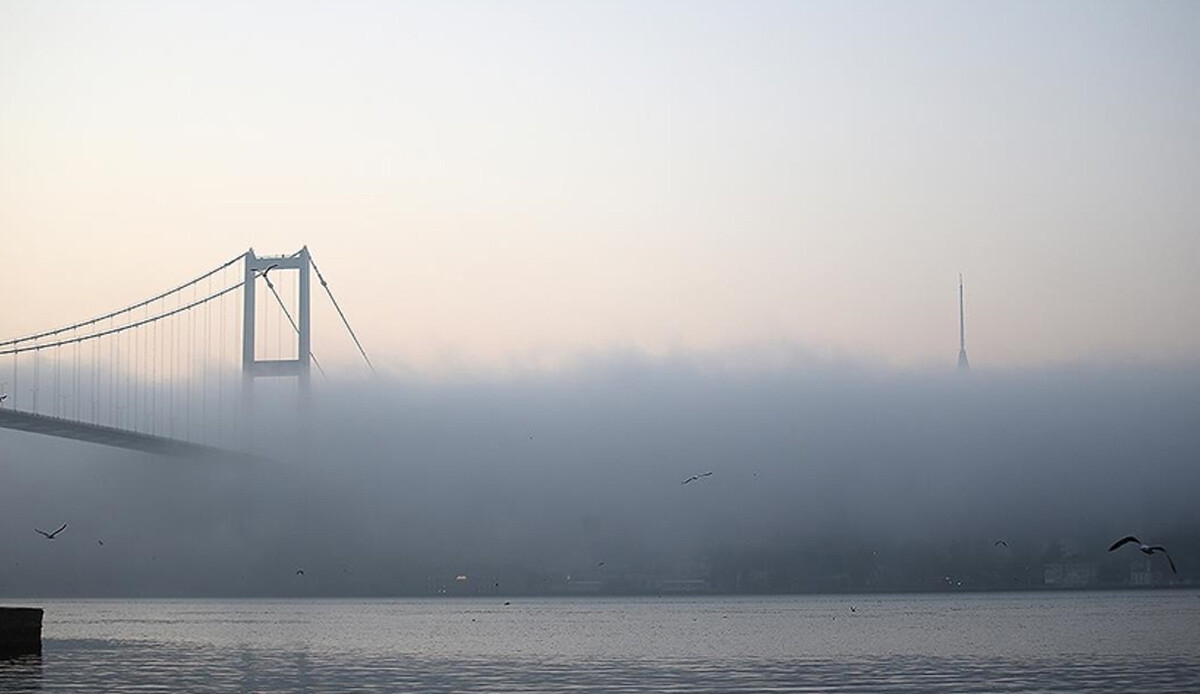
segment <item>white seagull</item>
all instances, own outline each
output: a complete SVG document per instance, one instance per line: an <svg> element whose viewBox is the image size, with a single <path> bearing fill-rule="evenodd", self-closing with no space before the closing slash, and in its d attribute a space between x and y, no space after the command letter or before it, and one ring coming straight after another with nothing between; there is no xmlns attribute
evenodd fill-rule
<svg viewBox="0 0 1200 694"><path fill-rule="evenodd" d="M39 529L34 528L36 532L40 534L49 540L54 540L56 536L60 533L68 526L65 522L57 529L52 532L48 533Z"/></svg>
<svg viewBox="0 0 1200 694"><path fill-rule="evenodd" d="M692 476L682 481L681 485L685 485L689 483L697 480L701 478L710 476L714 474L712 470L707 472Z"/></svg>
<svg viewBox="0 0 1200 694"><path fill-rule="evenodd" d="M1138 544L1138 549L1145 554L1152 555L1156 552L1161 552L1166 556L1173 573L1177 573L1176 568L1171 558L1164 547L1160 545L1149 546L1133 536L1126 536L1113 544L1108 551L1113 551L1127 543L1134 543Z"/></svg>

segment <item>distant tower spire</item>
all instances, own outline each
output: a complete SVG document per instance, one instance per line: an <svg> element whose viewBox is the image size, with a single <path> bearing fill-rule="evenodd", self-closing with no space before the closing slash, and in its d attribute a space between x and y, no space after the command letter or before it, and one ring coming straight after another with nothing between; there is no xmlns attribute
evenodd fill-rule
<svg viewBox="0 0 1200 694"><path fill-rule="evenodd" d="M958 357L958 364L957 368L964 371L969 369L969 364L965 347L965 318L962 274L960 272L959 279L959 293L960 315L960 349Z"/></svg>

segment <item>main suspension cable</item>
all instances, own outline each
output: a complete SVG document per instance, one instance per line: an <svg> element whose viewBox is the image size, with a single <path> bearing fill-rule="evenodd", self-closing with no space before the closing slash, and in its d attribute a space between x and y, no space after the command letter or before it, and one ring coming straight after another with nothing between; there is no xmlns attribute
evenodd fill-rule
<svg viewBox="0 0 1200 694"><path fill-rule="evenodd" d="M116 311L94 318L64 327L24 337L0 341L0 347L36 340L97 323L141 307L180 291L205 279L237 262L244 260L245 254L240 254L216 268L192 280L159 295ZM0 352L0 354L6 354L10 352Z"/></svg>
<svg viewBox="0 0 1200 694"><path fill-rule="evenodd" d="M337 301L334 297L325 279L317 266L310 252L309 257L310 263L317 275L320 283L325 289L333 305L337 311L354 342L372 373L376 373L375 369Z"/></svg>
<svg viewBox="0 0 1200 694"><path fill-rule="evenodd" d="M164 313L132 323L117 327L111 327L104 330L79 337L74 337L55 342L26 347L14 347L4 350L0 350L0 356L42 350L104 337L155 322L204 304L232 291L242 288L242 282L238 282L214 294L188 304L180 306Z"/></svg>
<svg viewBox="0 0 1200 694"><path fill-rule="evenodd" d="M291 315L276 289L270 279L262 275L268 286L286 317L298 336L300 331L296 322ZM327 380L326 374L313 353L310 348L309 356L321 375L323 379Z"/></svg>

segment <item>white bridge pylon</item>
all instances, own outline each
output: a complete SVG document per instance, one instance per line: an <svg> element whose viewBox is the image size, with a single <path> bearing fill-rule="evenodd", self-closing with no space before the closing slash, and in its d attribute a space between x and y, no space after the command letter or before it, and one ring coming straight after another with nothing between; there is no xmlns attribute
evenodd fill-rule
<svg viewBox="0 0 1200 694"><path fill-rule="evenodd" d="M248 412L253 401L254 379L262 377L296 377L298 381L302 408L307 409L311 399L311 323L310 274L311 260L308 251L306 246L291 256L257 256L252 248L246 252L244 263L242 372L243 376L243 396ZM296 359L279 359L261 360L256 358L256 280L261 277L271 292L276 293L270 276L272 272L280 273L293 270L299 272L298 297L298 321L293 321L297 342ZM280 305L287 312L281 300Z"/></svg>

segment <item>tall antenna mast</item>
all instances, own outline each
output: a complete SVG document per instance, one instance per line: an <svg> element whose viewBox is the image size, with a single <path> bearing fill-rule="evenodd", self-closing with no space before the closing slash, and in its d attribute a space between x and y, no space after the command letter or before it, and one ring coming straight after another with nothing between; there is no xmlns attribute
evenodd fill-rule
<svg viewBox="0 0 1200 694"><path fill-rule="evenodd" d="M958 357L958 370L963 371L970 369L965 347L965 317L964 306L963 283L962 273L959 277L960 330L960 349Z"/></svg>

